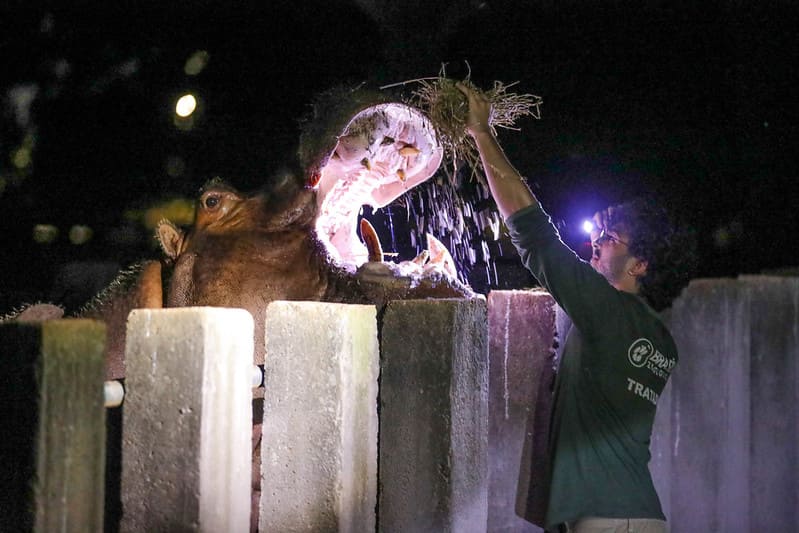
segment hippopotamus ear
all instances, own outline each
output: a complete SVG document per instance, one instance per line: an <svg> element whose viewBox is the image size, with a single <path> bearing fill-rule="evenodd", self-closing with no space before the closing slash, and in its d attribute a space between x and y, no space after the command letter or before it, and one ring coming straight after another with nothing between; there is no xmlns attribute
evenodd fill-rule
<svg viewBox="0 0 799 533"><path fill-rule="evenodd" d="M162 219L157 225L156 232L156 236L163 251L170 259L175 260L180 254L185 236L184 232L168 220Z"/></svg>

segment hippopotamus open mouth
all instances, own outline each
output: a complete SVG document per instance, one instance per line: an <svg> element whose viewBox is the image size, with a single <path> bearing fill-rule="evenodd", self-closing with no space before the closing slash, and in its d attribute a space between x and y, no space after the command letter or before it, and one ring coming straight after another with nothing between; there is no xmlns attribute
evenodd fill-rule
<svg viewBox="0 0 799 533"><path fill-rule="evenodd" d="M388 103L371 107L358 113L346 127L326 165L322 169L316 186L318 213L315 226L317 235L336 263L353 272L370 257L368 247L377 244L368 236L364 235L365 245L360 242L356 233L358 213L363 205L379 208L384 207L433 175L441 163L443 150L436 140L433 127L418 110L402 104Z"/></svg>

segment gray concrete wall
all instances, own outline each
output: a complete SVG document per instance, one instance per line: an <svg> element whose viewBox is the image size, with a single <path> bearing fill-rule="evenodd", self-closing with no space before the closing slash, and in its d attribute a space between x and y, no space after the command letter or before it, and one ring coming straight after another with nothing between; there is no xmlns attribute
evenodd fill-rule
<svg viewBox="0 0 799 533"><path fill-rule="evenodd" d="M515 516L512 495L521 496L536 480L535 470L524 465L536 457L530 446L551 371L557 312L546 293L510 291L492 293L486 301L426 301L392 302L383 317L379 529L385 531L539 531ZM665 315L680 349L680 361L659 403L651 449L654 480L673 532L799 531L799 279L747 275L738 279L695 280ZM63 459L74 467L81 460L84 481L42 476L43 487L67 486L72 497L91 485L94 496L80 498L84 502L44 508L43 521L72 520L82 508L89 518L80 518L81 530L100 530L102 519L94 498L102 498L102 479L95 470L102 453L103 428L76 431L66 420L87 410L101 411L102 363L91 355L67 359L62 370L51 372L42 361L62 353L94 354L102 342L95 333L84 347L72 330L50 337L63 339L64 350L42 341L50 326L0 325L0 346L8 365L0 403L5 427L16 428L0 440L4 469L0 529L33 523L39 516L19 511L30 508L30 492L17 493L22 499L10 503L11 487L24 487L38 465ZM128 410L139 410L142 426L127 422L127 443L128 485L152 502L137 508L128 501L128 519L163 518L159 526L197 529L201 519L195 484L174 503L158 491L162 483L179 488L197 481L200 469L191 459L200 457L201 416L180 425L178 444L166 446L157 432L170 425L169 416L192 417L204 402L191 395L181 406L160 400L166 381L139 391L132 373L128 378ZM130 350L143 354L141 374L148 377L155 366L169 371L171 387L193 394L208 387L222 367L205 366L179 353L206 338L205 328L221 323L215 316L192 326L181 322L144 320ZM249 358L243 357L242 409L219 405L216 413L243 413L242 465L249 464ZM97 381L83 408L63 400L70 386ZM154 327L164 334L163 355L153 359ZM307 320L306 342L326 330ZM42 419L54 422L53 431L35 433ZM50 440L38 456L36 434ZM73 445L53 444L57 438L72 439ZM286 339L295 323L286 320ZM231 342L223 341L217 350L227 350ZM246 493L250 477L242 473ZM133 408L137 396L146 403ZM46 382L46 389L27 386ZM245 331L235 338L252 339ZM217 469L223 484L230 481ZM58 321L80 325L88 321ZM306 409L315 409L311 397Z"/></svg>
<svg viewBox="0 0 799 533"><path fill-rule="evenodd" d="M751 289L750 384L750 442L751 447L749 495L750 524L768 531L799 529L799 410L797 406L799 400L799 278L747 278L741 278Z"/></svg>
<svg viewBox="0 0 799 533"><path fill-rule="evenodd" d="M748 515L747 478L749 470L749 360L748 293L738 280L701 280L693 283L673 305L669 319L670 328L678 346L679 362L671 377L668 391L662 395L665 402L659 406L657 423L653 431L657 439L652 445L653 453L664 459L662 466L653 463L650 467L664 501L665 512L673 531L684 531L686 527L697 527L702 531L749 531Z"/></svg>

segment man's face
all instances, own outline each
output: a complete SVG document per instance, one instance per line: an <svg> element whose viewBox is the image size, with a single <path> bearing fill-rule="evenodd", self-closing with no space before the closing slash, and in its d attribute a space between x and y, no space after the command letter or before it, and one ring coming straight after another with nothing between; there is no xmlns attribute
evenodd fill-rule
<svg viewBox="0 0 799 533"><path fill-rule="evenodd" d="M611 229L604 228L592 234L592 256L590 262L592 267L614 285L621 280L635 262L635 258L629 253L629 242L630 236L625 233Z"/></svg>

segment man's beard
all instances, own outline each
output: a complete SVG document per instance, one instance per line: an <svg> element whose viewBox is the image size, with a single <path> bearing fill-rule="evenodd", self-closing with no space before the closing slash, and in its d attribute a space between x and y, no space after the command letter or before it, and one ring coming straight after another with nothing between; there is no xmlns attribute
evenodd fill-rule
<svg viewBox="0 0 799 533"><path fill-rule="evenodd" d="M603 261L601 258L601 254L596 254L592 257L591 266L612 284L622 279L625 272L625 268L626 262L629 256L626 254L614 257L607 261Z"/></svg>

